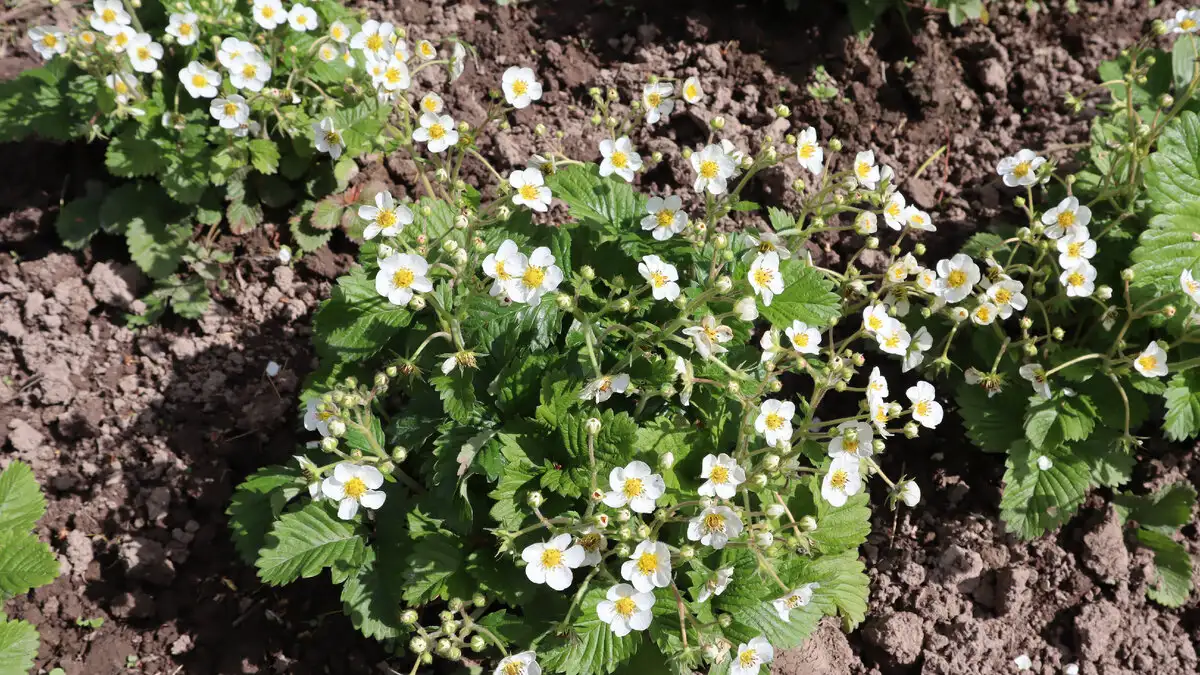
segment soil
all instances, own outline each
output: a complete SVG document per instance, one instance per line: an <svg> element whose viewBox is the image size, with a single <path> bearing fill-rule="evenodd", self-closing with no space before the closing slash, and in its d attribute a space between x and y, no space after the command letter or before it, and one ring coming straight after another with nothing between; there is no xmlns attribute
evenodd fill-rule
<svg viewBox="0 0 1200 675"><path fill-rule="evenodd" d="M298 384L314 365L309 340L311 313L350 258L348 241L286 267L276 261L274 226L222 245L239 253L227 276L231 287L200 322L171 321L135 333L121 319L145 285L118 242L101 238L80 254L63 253L52 228L59 203L98 177L97 148L26 143L0 147L0 249L11 253L0 259L0 467L15 458L30 462L48 491L49 513L39 528L63 560L60 580L8 604L8 613L37 623L43 635L38 672L61 666L69 675L212 673L386 673L387 654L352 631L324 582L301 583L283 590L264 588L234 554L222 514L233 486L260 464L284 460L300 441L295 415ZM538 121L563 132L567 152L593 157L588 109L573 107L593 84L638 88L648 75L701 77L713 110L727 119L726 135L745 150L759 142L748 130L767 128L780 139L789 126L766 112L780 102L791 106L794 125L814 125L823 139L838 136L850 150L871 147L904 178L904 192L934 215L940 232L926 238L933 255L1005 212L1006 196L992 176L996 160L1024 145L1068 158L1064 147L1086 138L1087 120L1062 111L1063 93L1087 89L1100 59L1108 58L1174 7L1147 8L1137 1L1079 2L1077 13L1056 1L1034 14L1021 2L990 2L991 22L951 27L943 13L916 11L886 18L869 41L856 38L838 3L822 2L790 14L778 3L548 1L501 7L482 0L413 2L368 7L424 36L458 35L479 48L485 72L475 65L446 99L456 116L477 121L485 115L482 101L452 92L485 92L508 64L534 64L546 85L545 103L514 115L514 129L484 148L504 168L542 147L528 129ZM1021 542L1002 532L997 509L1003 463L962 443L952 446L921 440L896 445L885 459L891 472L924 477L924 502L916 510L889 511L878 493L873 536L863 552L872 576L872 612L864 626L847 636L829 619L803 647L779 655L772 672L790 674L1016 673L1015 657L1028 655L1032 673L1057 674L1076 662L1084 675L1197 673L1200 604L1169 611L1145 599L1149 560L1125 544L1128 537L1098 494L1065 529L1033 542ZM1177 480L1200 481L1194 447L1150 445L1132 488L1139 491ZM703 119L682 113L638 143L669 157L706 137ZM750 188L756 201L789 203L797 171L782 169L766 173ZM412 191L412 165L390 160L366 163L360 179ZM815 101L805 90L817 65L824 65L840 90L835 100ZM685 166L674 158L642 176L646 186L687 183ZM33 62L20 45L0 56L0 75L12 76ZM1200 537L1194 524L1183 531L1191 554L1200 554ZM829 239L822 254L836 259L838 242ZM264 372L272 360L282 368L273 378ZM77 624L103 618L98 629Z"/></svg>

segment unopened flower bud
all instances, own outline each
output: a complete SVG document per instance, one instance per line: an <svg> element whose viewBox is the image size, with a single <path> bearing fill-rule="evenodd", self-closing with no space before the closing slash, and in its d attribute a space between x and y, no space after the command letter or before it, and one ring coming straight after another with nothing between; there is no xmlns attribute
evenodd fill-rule
<svg viewBox="0 0 1200 675"><path fill-rule="evenodd" d="M409 641L409 649L414 653L421 654L427 651L428 647L428 643L424 637L416 636Z"/></svg>
<svg viewBox="0 0 1200 675"><path fill-rule="evenodd" d="M652 163L659 163L663 161L663 155L661 151L655 151L651 153L650 158Z"/></svg>
<svg viewBox="0 0 1200 675"><path fill-rule="evenodd" d="M599 126L603 121L603 119L601 115L597 113L592 115L590 119L590 123L595 126Z"/></svg>
<svg viewBox="0 0 1200 675"><path fill-rule="evenodd" d="M786 511L785 505L780 504L773 504L767 507L766 512L769 517L776 518L781 517Z"/></svg>
<svg viewBox="0 0 1200 675"><path fill-rule="evenodd" d="M483 651L487 646L486 640L484 639L482 635L476 634L471 637L469 645L471 650L477 652Z"/></svg>
<svg viewBox="0 0 1200 675"><path fill-rule="evenodd" d="M593 280L595 275L595 271L592 267L588 265L583 265L579 270L580 276L589 281Z"/></svg>
<svg viewBox="0 0 1200 675"><path fill-rule="evenodd" d="M441 625L442 632L448 635L457 632L460 624L456 621L447 621Z"/></svg>
<svg viewBox="0 0 1200 675"><path fill-rule="evenodd" d="M680 558L683 560L689 560L695 557L695 548L689 545L685 545L680 548Z"/></svg>
<svg viewBox="0 0 1200 675"><path fill-rule="evenodd" d="M764 548L770 547L774 542L774 535L769 530L764 532L760 532L755 535L755 541L758 546Z"/></svg>
<svg viewBox="0 0 1200 675"><path fill-rule="evenodd" d="M332 437L339 438L345 434L346 430L346 425L342 420L334 419L327 422L327 427L329 432Z"/></svg>
<svg viewBox="0 0 1200 675"><path fill-rule="evenodd" d="M712 243L715 249L720 250L725 248L728 244L728 239L725 234L719 233L713 236Z"/></svg>
<svg viewBox="0 0 1200 675"><path fill-rule="evenodd" d="M437 641L435 649L437 653L444 655L448 654L453 645L448 639L442 638Z"/></svg>
<svg viewBox="0 0 1200 675"><path fill-rule="evenodd" d="M322 450L328 453L332 453L336 451L338 447L338 439L330 436L322 439L321 444Z"/></svg>
<svg viewBox="0 0 1200 675"><path fill-rule="evenodd" d="M1061 342L1065 336L1065 332L1063 328L1055 326L1051 332L1053 339Z"/></svg>
<svg viewBox="0 0 1200 675"><path fill-rule="evenodd" d="M510 208L505 205L501 205L497 210L497 214L500 220L508 220L511 216L512 212Z"/></svg>
<svg viewBox="0 0 1200 675"><path fill-rule="evenodd" d="M1158 99L1158 105L1163 108L1169 108L1173 106L1175 102L1174 98L1169 94L1161 94Z"/></svg>
<svg viewBox="0 0 1200 675"><path fill-rule="evenodd" d="M773 379L767 388L773 393L777 393L782 390L782 382L777 379Z"/></svg>
<svg viewBox="0 0 1200 675"><path fill-rule="evenodd" d="M720 130L724 128L725 124L725 119L720 116L716 116L710 121L710 125L712 129L716 130Z"/></svg>
<svg viewBox="0 0 1200 675"><path fill-rule="evenodd" d="M815 532L818 528L818 524L815 518L811 516L804 516L799 519L798 525L802 532Z"/></svg>
<svg viewBox="0 0 1200 675"><path fill-rule="evenodd" d="M969 315L968 311L962 307L955 307L950 310L950 315L953 320L957 322L965 321Z"/></svg>
<svg viewBox="0 0 1200 675"><path fill-rule="evenodd" d="M1168 305L1163 308L1162 312L1165 317L1169 318L1173 318L1177 313L1177 309L1175 305Z"/></svg>
<svg viewBox="0 0 1200 675"><path fill-rule="evenodd" d="M649 525L643 523L638 526L636 534L639 539L647 539L651 533L651 529Z"/></svg>
<svg viewBox="0 0 1200 675"><path fill-rule="evenodd" d="M1135 277L1135 271L1131 268L1126 268L1121 271L1120 275L1122 280L1126 282L1132 282Z"/></svg>
<svg viewBox="0 0 1200 675"><path fill-rule="evenodd" d="M757 474L751 479L751 483L758 488L765 488L768 482L768 477L764 474Z"/></svg>
<svg viewBox="0 0 1200 675"><path fill-rule="evenodd" d="M719 293L728 293L732 288L733 283L731 277L722 274L716 281L715 287Z"/></svg>
<svg viewBox="0 0 1200 675"><path fill-rule="evenodd" d="M453 256L453 260L456 265L460 266L465 265L469 257L469 255L465 249L460 248L454 252Z"/></svg>
<svg viewBox="0 0 1200 675"><path fill-rule="evenodd" d="M564 293L558 293L555 297L556 306L561 310L566 311L570 310L573 305L573 300L571 296Z"/></svg>
<svg viewBox="0 0 1200 675"><path fill-rule="evenodd" d="M1026 356L1032 357L1037 355L1038 350L1035 344L1031 343L1025 343L1023 346L1023 350Z"/></svg>
<svg viewBox="0 0 1200 675"><path fill-rule="evenodd" d="M622 298L618 300L615 306L617 310L622 313L628 313L632 308L632 304L628 298Z"/></svg>
<svg viewBox="0 0 1200 675"><path fill-rule="evenodd" d="M723 613L718 616L718 622L720 626L724 628L728 628L732 624L733 620L732 614Z"/></svg>
<svg viewBox="0 0 1200 675"><path fill-rule="evenodd" d="M872 442L872 449L874 453L881 453L885 451L886 447L885 442L881 439L874 439ZM895 416L890 414L889 414L889 416Z"/></svg>
<svg viewBox="0 0 1200 675"><path fill-rule="evenodd" d="M924 243L917 243L914 247L913 251L915 255L919 256L923 256L926 252L926 247Z"/></svg>
<svg viewBox="0 0 1200 675"><path fill-rule="evenodd" d="M415 311L422 311L426 306L427 302L422 295L414 295L408 303L409 308Z"/></svg>
<svg viewBox="0 0 1200 675"><path fill-rule="evenodd" d="M865 244L867 249L878 249L880 242L877 237L872 236L867 238Z"/></svg>
<svg viewBox="0 0 1200 675"><path fill-rule="evenodd" d="M1028 330L1032 327L1033 323L1032 319L1027 316L1022 317L1019 323L1020 327L1024 330Z"/></svg>
<svg viewBox="0 0 1200 675"><path fill-rule="evenodd" d="M632 518L631 512L627 509L621 509L617 512L616 517L617 521L621 523L626 523Z"/></svg>
<svg viewBox="0 0 1200 675"><path fill-rule="evenodd" d="M919 435L919 429L917 424L913 422L908 422L903 428L903 432L906 438L910 439L915 438Z"/></svg>
<svg viewBox="0 0 1200 675"><path fill-rule="evenodd" d="M411 609L405 609L400 615L400 620L403 625L412 625L416 623L419 618L417 612Z"/></svg>
<svg viewBox="0 0 1200 675"><path fill-rule="evenodd" d="M740 393L741 387L740 383L736 380L731 380L727 385L727 391L731 394L736 395Z"/></svg>
<svg viewBox="0 0 1200 675"><path fill-rule="evenodd" d="M544 495L539 491L531 491L526 498L526 502L531 508L538 509L544 502Z"/></svg>
<svg viewBox="0 0 1200 675"><path fill-rule="evenodd" d="M1113 292L1112 288L1107 285L1102 285L1096 288L1096 294L1100 300L1105 301L1111 299Z"/></svg>
<svg viewBox="0 0 1200 675"><path fill-rule="evenodd" d="M778 454L770 453L764 458L763 465L768 471L773 471L779 468L781 460L780 456Z"/></svg>
<svg viewBox="0 0 1200 675"><path fill-rule="evenodd" d="M459 246L458 242L451 239L448 239L442 242L441 249L446 253L452 253L457 250L458 250Z"/></svg>

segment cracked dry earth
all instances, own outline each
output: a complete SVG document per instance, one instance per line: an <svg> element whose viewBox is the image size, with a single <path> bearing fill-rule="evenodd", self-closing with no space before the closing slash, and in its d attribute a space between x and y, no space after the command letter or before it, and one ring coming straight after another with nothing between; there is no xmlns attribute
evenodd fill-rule
<svg viewBox="0 0 1200 675"><path fill-rule="evenodd" d="M97 148L28 143L0 147L0 247L11 254L0 258L0 467L15 458L30 462L46 486L51 509L39 530L59 554L64 574L56 583L10 603L7 611L42 628L41 673L60 666L69 675L213 673L387 673L387 653L357 636L339 615L337 597L316 581L281 591L263 587L235 556L225 530L224 507L234 484L260 464L284 460L298 441L295 393L314 363L309 343L311 312L352 257L348 240L288 267L278 265L273 253L287 235L271 224L243 239L221 241L239 260L225 271L230 287L204 319L130 331L120 319L146 288L118 241L101 238L79 255L60 252L52 227L59 203L99 176ZM508 64L533 64L545 79L547 104L516 114L514 129L484 148L502 167L524 163L536 121L564 131L567 152L591 157L588 111L573 106L593 83L637 87L649 75L700 76L732 139L748 147L751 129L787 130L764 111L780 101L792 107L797 124L814 124L822 138L841 137L849 148L872 147L907 180L902 189L936 217L940 230L926 241L935 256L1007 211L990 169L998 158L1021 145L1051 151L1086 138L1087 119L1064 114L1060 97L1093 81L1096 66L1175 6L1148 7L1133 0L1079 1L1077 13L1056 0L1034 15L1020 2L991 2L992 22L951 28L943 15L918 11L886 18L869 41L855 38L837 3L817 2L793 15L774 3L547 1L500 7L482 0L363 5L423 36L461 35L484 55L446 99L466 120L483 118L479 97ZM1066 528L1034 542L1021 542L1005 534L997 518L1002 461L969 448L959 429L940 434L954 443L921 438L895 447L886 458L890 471L924 477L926 502L916 510L891 513L878 493L874 532L863 552L871 573L871 615L849 636L828 619L803 647L780 655L772 671L789 675L982 674L1017 672L1013 658L1028 654L1032 673L1052 675L1077 662L1083 675L1183 675L1199 673L1200 605L1169 611L1145 600L1149 559L1133 550L1101 493ZM1143 490L1179 480L1200 481L1194 447L1150 444L1132 487ZM634 140L669 157L704 137L703 120L681 113L655 135ZM358 180L412 194L412 166L391 158L370 158ZM769 203L791 200L785 189L800 173L789 168L766 173L751 188L751 198ZM837 101L815 102L803 91L816 64L824 64L842 92ZM679 183L688 170L674 159L640 178L646 190ZM10 77L33 62L19 48L0 57L0 74ZM817 251L835 265L841 246L831 237ZM1191 554L1200 554L1200 537L1194 524L1183 530ZM912 174L944 144L948 149L917 178ZM283 366L273 379L263 372L271 360ZM103 617L98 630L75 623Z"/></svg>

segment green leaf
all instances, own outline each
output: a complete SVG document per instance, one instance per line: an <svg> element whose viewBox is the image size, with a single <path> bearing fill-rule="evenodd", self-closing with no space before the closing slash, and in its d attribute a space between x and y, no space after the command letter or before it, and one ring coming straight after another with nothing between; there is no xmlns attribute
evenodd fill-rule
<svg viewBox="0 0 1200 675"><path fill-rule="evenodd" d="M46 543L39 540L31 532L16 530L0 531L0 597L20 595L31 589L49 584L58 576L59 564L54 554Z"/></svg>
<svg viewBox="0 0 1200 675"><path fill-rule="evenodd" d="M1151 219L1149 227L1141 233L1138 246L1133 252L1135 283L1139 287L1152 286L1162 292L1173 292L1177 290L1179 276L1183 269L1192 269L1200 260L1200 243L1193 239L1193 233L1200 231L1200 117L1191 111L1185 111L1170 123L1158 141L1157 151L1150 155L1145 178L1146 188L1153 209L1160 214Z"/></svg>
<svg viewBox="0 0 1200 675"><path fill-rule="evenodd" d="M331 230L340 226L345 209L337 198L328 198L317 202L310 220L310 225L317 230Z"/></svg>
<svg viewBox="0 0 1200 675"><path fill-rule="evenodd" d="M512 461L504 469L495 489L487 495L495 502L489 513L505 530L516 530L520 528L527 514L527 508L524 501L524 485L533 479L538 473L528 459Z"/></svg>
<svg viewBox="0 0 1200 675"><path fill-rule="evenodd" d="M1085 461L1064 446L1037 451L1024 442L1017 442L1011 449L1006 464L1005 485L1001 501L1001 516L1009 529L1026 539L1034 538L1061 524L1071 517L1083 502L1091 485L1091 474ZM1043 470L1038 465L1038 459L1043 455L1052 463L1049 469Z"/></svg>
<svg viewBox="0 0 1200 675"><path fill-rule="evenodd" d="M106 151L105 163L111 173L117 176L131 178L151 175L158 171L161 166L162 156L160 147L152 140L136 138L134 130L130 130L110 141Z"/></svg>
<svg viewBox="0 0 1200 675"><path fill-rule="evenodd" d="M436 533L422 537L413 547L414 551L404 559L403 601L411 605L423 604L438 598L448 599L447 583L454 575L461 574L464 562L461 542L451 535Z"/></svg>
<svg viewBox="0 0 1200 675"><path fill-rule="evenodd" d="M267 175L275 174L278 169L280 157L280 152L276 143L269 139L258 138L250 141L249 146L251 162L256 170Z"/></svg>
<svg viewBox="0 0 1200 675"><path fill-rule="evenodd" d="M520 646L528 645L536 635L534 628L526 617L516 616L503 609L491 612L480 618L477 623L485 627L494 635L502 641L505 646L513 644Z"/></svg>
<svg viewBox="0 0 1200 675"><path fill-rule="evenodd" d="M43 515L46 507L43 495L29 465L19 460L12 462L4 472L0 474L0 530L30 531Z"/></svg>
<svg viewBox="0 0 1200 675"><path fill-rule="evenodd" d="M1017 384L1010 385L991 398L982 387L961 382L956 389L956 401L968 438L986 452L1006 452L1016 442L1024 439L1023 426L1013 423L1024 414L1027 398L1018 388Z"/></svg>
<svg viewBox="0 0 1200 675"><path fill-rule="evenodd" d="M1175 374L1170 380L1165 391L1165 413L1163 425L1164 433L1169 440L1180 441L1195 437L1200 431L1200 372L1192 370Z"/></svg>
<svg viewBox="0 0 1200 675"><path fill-rule="evenodd" d="M1097 414L1088 396L1068 396L1061 392L1056 392L1052 398L1047 400L1038 400L1031 406L1025 419L1025 436L1035 449L1045 450L1054 447L1065 441L1081 441L1087 438L1094 429L1097 421Z"/></svg>
<svg viewBox="0 0 1200 675"><path fill-rule="evenodd" d="M321 502L312 502L300 510L284 514L274 524L256 562L259 578L265 583L275 586L290 583L300 577L309 578L336 564L344 564L352 567L361 564L365 551L364 539L353 521L342 521L330 513L329 506Z"/></svg>
<svg viewBox="0 0 1200 675"><path fill-rule="evenodd" d="M1147 596L1165 606L1172 607L1180 607L1187 601L1192 589L1192 569L1191 560L1184 546L1162 533L1140 528L1137 532L1138 542L1154 552L1154 565L1157 576L1153 585L1147 588Z"/></svg>
<svg viewBox="0 0 1200 675"><path fill-rule="evenodd" d="M775 207L768 207L768 213L769 219L772 229L777 232L794 228L796 225L795 219L785 210Z"/></svg>
<svg viewBox="0 0 1200 675"><path fill-rule="evenodd" d="M187 248L187 244L191 234L191 228L181 224L170 224L138 218L130 221L126 236L130 256L142 271L152 278L159 279L169 276L177 269Z"/></svg>
<svg viewBox="0 0 1200 675"><path fill-rule="evenodd" d="M577 617L562 645L546 652L541 660L544 669L569 675L607 675L636 653L644 638L641 632L635 631L623 637L615 636L608 624L599 619L596 608L599 603L605 599L606 589L594 587L584 595Z"/></svg>
<svg viewBox="0 0 1200 675"><path fill-rule="evenodd" d="M983 259L987 256L989 252L995 252L1003 250L1007 248L1002 237L996 234L988 232L979 232L972 235L963 246L961 251L971 257Z"/></svg>
<svg viewBox="0 0 1200 675"><path fill-rule="evenodd" d="M802 262L793 260L784 262L781 268L785 284L783 292L774 297L771 306L765 306L759 297L759 313L773 325L780 328L790 327L795 319L812 326L823 327L833 324L840 315L840 298L832 291L833 285L818 271Z"/></svg>
<svg viewBox="0 0 1200 675"><path fill-rule="evenodd" d="M634 231L636 223L644 212L644 198L633 190L628 184L612 177L602 179L598 174L598 167L592 163L567 167L547 177L547 184L551 188L553 196L566 204L572 217L579 221L596 223L605 232L613 236L623 232Z"/></svg>
<svg viewBox="0 0 1200 675"><path fill-rule="evenodd" d="M475 395L474 376L474 369L468 369L461 372L456 369L448 375L438 375L429 379L429 383L440 395L446 414L456 421L462 423L467 423L473 420L481 408Z"/></svg>
<svg viewBox="0 0 1200 675"><path fill-rule="evenodd" d="M785 568L776 561L772 565L775 573L787 587L787 591L781 588L769 572L762 568L754 555L746 550L725 549L721 567L734 567L734 572L730 584L722 594L712 598L713 610L730 614L734 622L724 630L727 637L736 642L746 642L755 637L762 635L777 649L786 649L798 646L815 628L823 614L822 607L816 601L816 594L826 589L817 589L809 605L791 611L787 623L781 619L771 603L789 591L812 579L801 581L798 572L800 558L793 558L794 563Z"/></svg>
<svg viewBox="0 0 1200 675"><path fill-rule="evenodd" d="M1171 57L1174 86L1177 92L1182 92L1187 88L1193 77L1197 51L1200 47L1200 43L1193 34L1183 34L1177 36L1171 52Z"/></svg>
<svg viewBox="0 0 1200 675"><path fill-rule="evenodd" d="M828 615L841 615L844 629L849 631L858 626L866 618L869 581L864 565L858 558L857 550L849 550L840 554L821 556L802 568L797 584L815 582L821 585L814 594L812 604Z"/></svg>
<svg viewBox="0 0 1200 675"><path fill-rule="evenodd" d="M412 321L412 315L406 308L392 305L375 291L374 282L362 268L355 268L350 274L339 278L331 298L323 303L314 316L314 339L318 353L324 357L339 360L362 360L375 354Z"/></svg>
<svg viewBox="0 0 1200 675"><path fill-rule="evenodd" d="M299 249L304 252L312 252L328 243L332 236L332 231L318 229L313 226L315 217L315 213L312 217L294 216L289 219L290 230L294 240Z"/></svg>
<svg viewBox="0 0 1200 675"><path fill-rule="evenodd" d="M375 550L368 552L364 564L346 580L342 588L341 597L344 612L351 620L354 626L370 639L383 640L399 637L410 631L400 622L401 600L404 589L405 570L403 556L404 545L409 543L404 523L400 518L390 518L379 521L375 539Z"/></svg>
<svg viewBox="0 0 1200 675"><path fill-rule="evenodd" d="M226 210L226 215L231 231L235 234L246 234L263 222L262 206L257 203L249 203L241 199L237 199L230 202Z"/></svg>
<svg viewBox="0 0 1200 675"><path fill-rule="evenodd" d="M4 620L4 616L0 613L0 675L25 675L33 668L39 647L39 636L35 627L27 622L18 620Z"/></svg>
<svg viewBox="0 0 1200 675"><path fill-rule="evenodd" d="M832 507L820 494L820 478L813 478L808 487L816 510L815 516L819 529L809 534L817 551L826 554L835 554L857 549L864 543L871 529L870 519L869 496L865 491L852 497L841 507Z"/></svg>
<svg viewBox="0 0 1200 675"><path fill-rule="evenodd" d="M1141 527L1169 535L1191 520L1191 512L1196 502L1197 493L1194 487L1186 483L1177 483L1161 488L1153 494L1140 496L1128 494L1119 494L1113 499L1122 521L1134 520Z"/></svg>
<svg viewBox="0 0 1200 675"><path fill-rule="evenodd" d="M101 224L98 213L101 200L97 197L87 197L71 201L62 207L55 222L56 229L65 246L72 249L80 249L88 243L94 234L100 230Z"/></svg>
<svg viewBox="0 0 1200 675"><path fill-rule="evenodd" d="M1132 267L1136 275L1134 284L1139 287L1151 287L1163 293L1170 293L1178 290L1180 273L1185 269L1194 269L1200 261L1200 242L1195 241L1194 234L1200 231L1200 194L1192 205L1177 213L1162 214L1152 217L1149 225L1139 236L1138 245L1130 255L1134 263Z"/></svg>
<svg viewBox="0 0 1200 675"><path fill-rule="evenodd" d="M269 466L260 469L240 484L234 492L226 512L229 517L229 525L236 549L243 560L250 565L256 560L274 521L286 503L301 491L300 472L289 467Z"/></svg>

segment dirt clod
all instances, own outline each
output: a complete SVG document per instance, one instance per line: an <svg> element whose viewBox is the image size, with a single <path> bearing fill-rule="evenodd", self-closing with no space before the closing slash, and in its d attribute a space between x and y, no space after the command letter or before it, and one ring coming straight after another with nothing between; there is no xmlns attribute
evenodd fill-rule
<svg viewBox="0 0 1200 675"><path fill-rule="evenodd" d="M923 621L918 615L910 612L896 612L871 620L864 628L864 636L867 642L883 650L898 664L907 665L914 663L921 652L925 637Z"/></svg>

